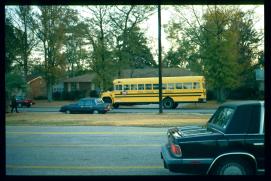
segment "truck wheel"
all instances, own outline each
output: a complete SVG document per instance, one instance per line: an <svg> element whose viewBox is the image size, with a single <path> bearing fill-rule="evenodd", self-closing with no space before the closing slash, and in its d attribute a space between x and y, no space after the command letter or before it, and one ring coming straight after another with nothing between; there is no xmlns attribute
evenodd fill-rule
<svg viewBox="0 0 271 181"><path fill-rule="evenodd" d="M165 109L172 109L174 106L174 102L171 98L167 97L169 98L165 98L163 101L163 105Z"/></svg>
<svg viewBox="0 0 271 181"><path fill-rule="evenodd" d="M215 168L214 174L217 175L252 175L253 171L251 166L247 162L240 160L237 161L233 160L227 160L225 161L220 163L216 169Z"/></svg>

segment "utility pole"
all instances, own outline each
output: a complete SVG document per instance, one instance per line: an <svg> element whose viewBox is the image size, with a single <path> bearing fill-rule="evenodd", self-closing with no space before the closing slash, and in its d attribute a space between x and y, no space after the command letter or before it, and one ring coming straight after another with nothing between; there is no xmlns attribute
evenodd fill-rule
<svg viewBox="0 0 271 181"><path fill-rule="evenodd" d="M162 62L161 53L162 49L161 44L161 4L159 0L158 9L158 57L159 73L159 112L160 114L163 113L162 104Z"/></svg>

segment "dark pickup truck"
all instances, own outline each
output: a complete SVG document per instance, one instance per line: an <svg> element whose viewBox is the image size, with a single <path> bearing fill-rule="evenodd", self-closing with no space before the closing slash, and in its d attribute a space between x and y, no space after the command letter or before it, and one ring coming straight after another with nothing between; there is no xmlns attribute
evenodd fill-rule
<svg viewBox="0 0 271 181"><path fill-rule="evenodd" d="M220 106L207 123L205 126L187 126L169 129L167 133L168 139L168 143L161 148L161 156L165 168L173 172L177 172L210 175L253 175L265 172L264 161L264 101L239 101L237 102L226 103Z"/></svg>

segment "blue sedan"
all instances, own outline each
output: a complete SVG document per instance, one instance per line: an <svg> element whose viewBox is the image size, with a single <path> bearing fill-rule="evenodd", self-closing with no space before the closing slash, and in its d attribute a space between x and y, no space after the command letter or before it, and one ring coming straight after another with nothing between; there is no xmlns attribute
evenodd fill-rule
<svg viewBox="0 0 271 181"><path fill-rule="evenodd" d="M108 103L104 103L102 99L98 98L82 98L77 102L73 104L65 105L60 108L60 112L64 112L68 114L73 113L99 113L103 114L111 110L111 105Z"/></svg>

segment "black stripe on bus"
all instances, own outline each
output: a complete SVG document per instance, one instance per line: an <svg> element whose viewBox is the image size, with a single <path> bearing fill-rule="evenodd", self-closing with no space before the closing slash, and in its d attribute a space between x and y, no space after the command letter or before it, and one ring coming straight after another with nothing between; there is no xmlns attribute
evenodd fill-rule
<svg viewBox="0 0 271 181"><path fill-rule="evenodd" d="M171 94L169 95L176 94L193 94L204 93L202 92L189 92L177 93L171 92L173 93L162 93L162 94L167 95ZM135 95L144 94L142 95L147 94L158 94L160 93L155 93L152 92L148 93L127 93L126 95ZM117 95L123 95L125 94L114 94Z"/></svg>
<svg viewBox="0 0 271 181"><path fill-rule="evenodd" d="M126 98L131 97L135 98L146 97L159 97L157 96L152 95L146 96L148 95L143 96L129 95L124 95L120 96L115 96L115 98ZM198 94L196 95L172 95L172 97L178 97L193 96L202 96ZM165 97L167 96L162 96Z"/></svg>

